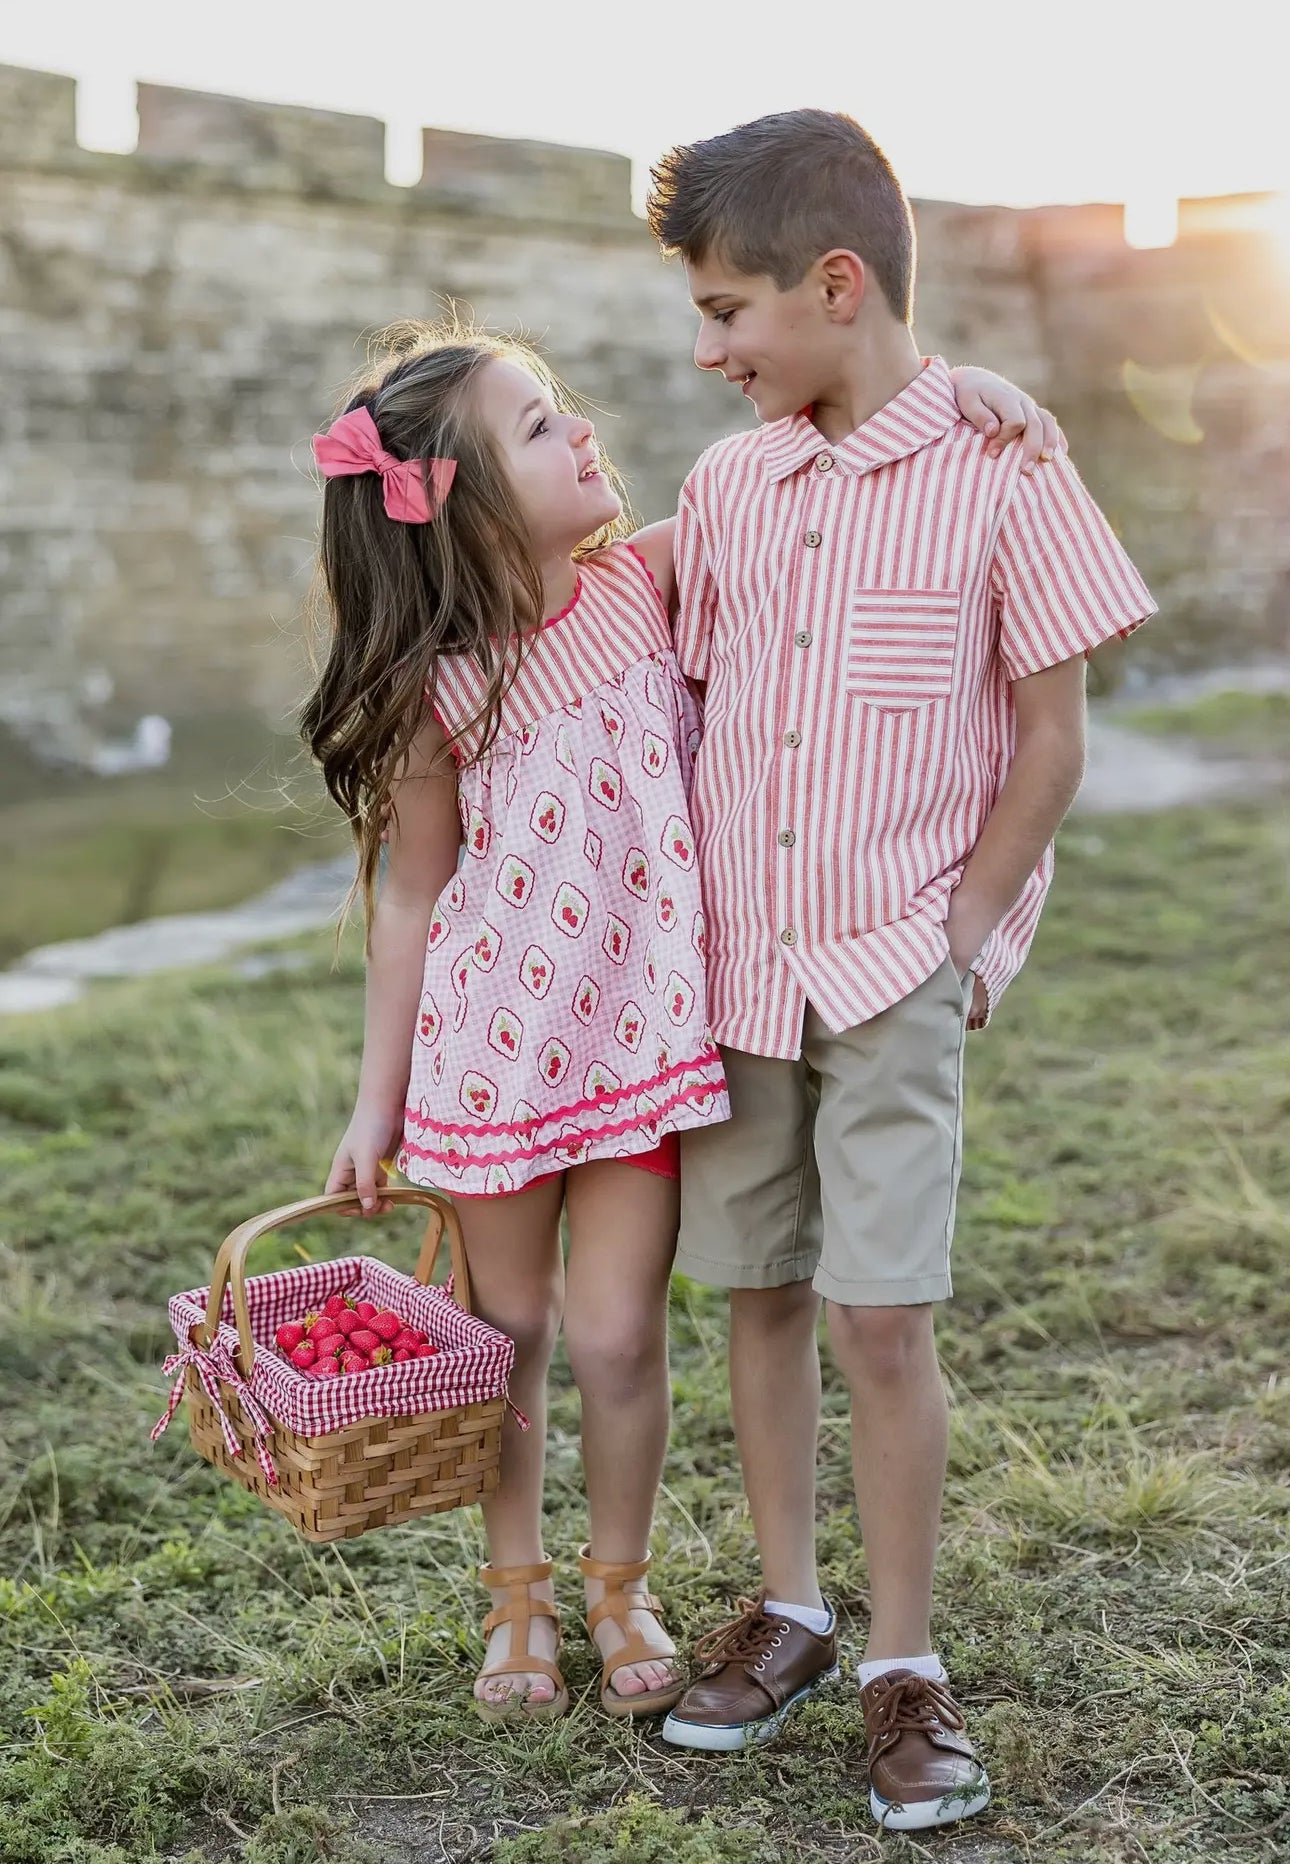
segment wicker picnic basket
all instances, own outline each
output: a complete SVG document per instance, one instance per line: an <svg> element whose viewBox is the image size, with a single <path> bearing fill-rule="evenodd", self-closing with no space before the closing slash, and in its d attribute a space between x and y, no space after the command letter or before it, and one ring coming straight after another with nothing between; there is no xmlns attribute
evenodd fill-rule
<svg viewBox="0 0 1290 1864"><path fill-rule="evenodd" d="M251 1218L232 1231L218 1251L210 1286L173 1297L168 1308L180 1349L164 1365L175 1377L168 1411L152 1432L156 1439L185 1395L192 1446L201 1457L286 1517L311 1542L341 1540L488 1497L496 1486L514 1342L472 1315L469 1276L459 1222L451 1204L430 1191L392 1186L380 1194L388 1205L423 1205L431 1213L413 1277L366 1256L312 1263L247 1279L244 1266L251 1246L270 1232L327 1213L359 1213L353 1195L308 1198ZM318 1306L333 1292L359 1294L399 1311L440 1349L436 1356L324 1381L308 1378L271 1344L278 1325ZM446 1287L431 1285L431 1272L446 1234L453 1278Z"/></svg>

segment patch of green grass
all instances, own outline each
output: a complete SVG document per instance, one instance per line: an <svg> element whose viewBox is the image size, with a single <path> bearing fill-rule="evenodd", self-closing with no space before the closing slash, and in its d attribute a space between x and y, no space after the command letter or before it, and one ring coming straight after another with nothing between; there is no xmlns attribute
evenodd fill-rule
<svg viewBox="0 0 1290 1864"><path fill-rule="evenodd" d="M1189 737L1252 755L1290 757L1290 691L1253 691L1233 690L1214 693L1188 702L1143 707L1117 715L1118 722L1153 735Z"/></svg>
<svg viewBox="0 0 1290 1864"><path fill-rule="evenodd" d="M1288 829L1276 816L1229 809L1071 828L1034 960L969 1054L968 1145L955 1255L957 1290L938 1331L954 1412L936 1633L996 1782L993 1814L924 1845L875 1835L869 1822L857 1691L843 1682L804 1710L772 1747L734 1758L689 1756L599 1714L571 1552L584 1536L575 1390L559 1366L549 1432L549 1534L568 1622L572 1717L524 1730L486 1729L468 1706L482 1608L470 1571L481 1550L477 1515L463 1511L337 1548L314 1549L191 1456L179 1423L154 1450L146 1432L161 1408L166 1296L207 1279L216 1243L241 1218L320 1183L352 1092L361 1027L361 975L353 952L333 971L327 934L305 943L310 968L257 980L211 972L107 988L77 1008L0 1027L0 1766L0 1855L7 1864L306 1864L326 1858L469 1864L835 1864L935 1856L949 1864L1163 1864L1283 1858L1290 1838L1290 1388L1284 1350L1289 1331L1290 1045L1286 1034ZM655 1536L656 1576L682 1640L696 1636L757 1580L725 1396L723 1302L679 1278L672 1290L676 1427ZM849 1660L863 1644L867 1579L850 1493L845 1397L827 1367L818 1530L825 1584L841 1607ZM265 1242L262 1267L350 1244L333 1227ZM401 1214L382 1232L381 1253L410 1262L416 1225Z"/></svg>
<svg viewBox="0 0 1290 1864"><path fill-rule="evenodd" d="M555 1864L558 1859L572 1864L706 1864L718 1857L726 1864L780 1864L782 1854L776 1840L760 1825L755 1812L742 1820L717 1821L707 1814L693 1815L658 1806L650 1800L633 1797L612 1812L578 1816L558 1822L540 1834L505 1841L495 1849L495 1864Z"/></svg>

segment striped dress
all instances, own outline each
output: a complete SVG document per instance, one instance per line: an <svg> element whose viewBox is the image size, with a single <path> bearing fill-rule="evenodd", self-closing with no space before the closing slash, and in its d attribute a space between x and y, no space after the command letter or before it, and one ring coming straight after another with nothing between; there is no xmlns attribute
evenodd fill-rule
<svg viewBox="0 0 1290 1864"><path fill-rule="evenodd" d="M483 756L460 728L483 700L480 668L465 657L446 658L437 668L436 711L456 750L464 849L457 873L438 900L430 921L399 1168L412 1181L460 1195L502 1195L574 1164L651 1153L666 1135L730 1117L720 1060L709 1029L705 985L706 936L687 799L698 730L697 712L673 654L668 616L648 570L631 546L615 545L582 565L574 600L531 640L503 704L500 730Z"/></svg>

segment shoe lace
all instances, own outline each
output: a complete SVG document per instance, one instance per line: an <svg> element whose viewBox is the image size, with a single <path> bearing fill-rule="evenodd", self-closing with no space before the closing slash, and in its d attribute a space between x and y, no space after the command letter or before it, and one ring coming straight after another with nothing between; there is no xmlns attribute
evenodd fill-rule
<svg viewBox="0 0 1290 1864"><path fill-rule="evenodd" d="M966 1726L964 1715L943 1683L914 1674L897 1679L888 1686L873 1705L872 1737L877 1740L892 1736L905 1730L925 1730L939 1726L961 1732Z"/></svg>
<svg viewBox="0 0 1290 1864"><path fill-rule="evenodd" d="M695 1646L695 1657L701 1663L746 1661L760 1656L769 1649L782 1627L764 1613L764 1597L739 1598L737 1616L702 1637Z"/></svg>

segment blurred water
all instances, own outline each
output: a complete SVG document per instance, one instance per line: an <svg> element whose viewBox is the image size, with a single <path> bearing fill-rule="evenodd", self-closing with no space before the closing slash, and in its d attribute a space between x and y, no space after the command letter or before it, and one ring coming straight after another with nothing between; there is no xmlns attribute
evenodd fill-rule
<svg viewBox="0 0 1290 1864"><path fill-rule="evenodd" d="M62 941L27 952L11 969L0 974L0 1013L18 1013L52 1007L76 1000L89 980L140 976L220 962L246 947L288 937L334 923L353 876L353 860L347 856L299 869L261 894L236 907L216 912L162 916L111 929L86 939Z"/></svg>
<svg viewBox="0 0 1290 1864"><path fill-rule="evenodd" d="M1260 768L1250 760L1216 756L1183 741L1149 737L1094 714L1089 720L1087 765L1084 781L1074 806L1075 814L1116 814L1159 811L1217 801L1262 788Z"/></svg>
<svg viewBox="0 0 1290 1864"><path fill-rule="evenodd" d="M1266 693L1290 690L1290 661L1258 661L1247 664L1169 673L1128 660L1113 698L1105 702L1105 710L1134 709L1143 705L1183 705L1227 692Z"/></svg>
<svg viewBox="0 0 1290 1864"><path fill-rule="evenodd" d="M345 856L299 869L263 893L229 910L151 918L88 938L56 943L26 953L10 971L0 973L0 1014L43 1010L74 1001L92 980L140 976L223 961L247 947L296 935L334 922L353 876L353 858ZM1251 793L1277 775L1249 761L1211 755L1184 742L1157 739L1128 730L1100 709L1090 718L1088 768L1074 813L1088 815L1161 811ZM249 975L296 967L299 954L258 954L243 961ZM1194 678L1187 683L1185 697L1202 696L1210 687L1198 687ZM1230 675L1213 690L1232 689Z"/></svg>

